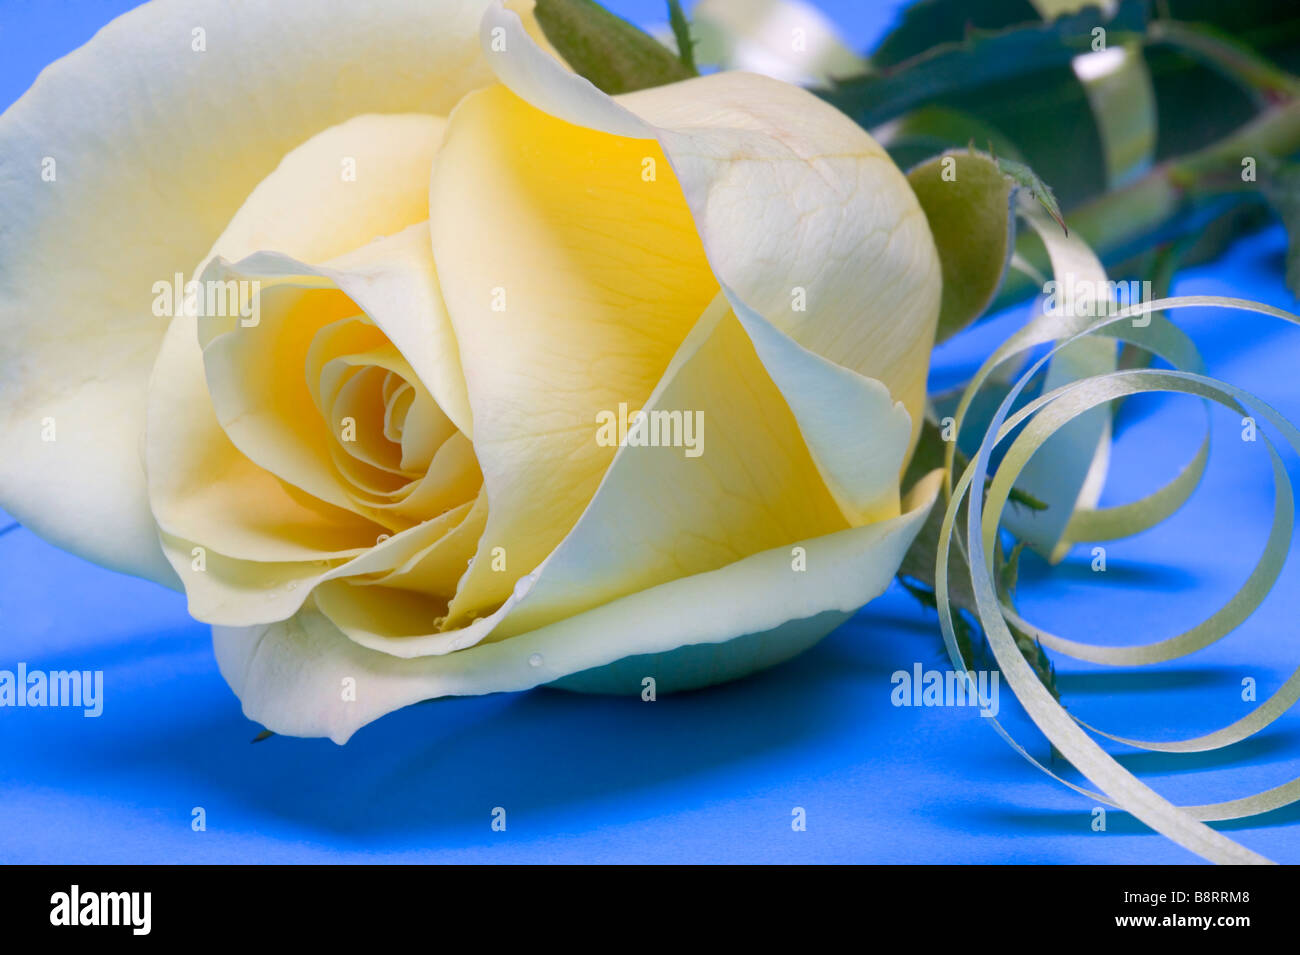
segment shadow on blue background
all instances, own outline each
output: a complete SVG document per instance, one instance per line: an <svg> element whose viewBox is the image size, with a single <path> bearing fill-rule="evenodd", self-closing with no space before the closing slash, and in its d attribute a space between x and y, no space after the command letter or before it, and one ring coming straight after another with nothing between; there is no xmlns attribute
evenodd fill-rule
<svg viewBox="0 0 1300 955"><path fill-rule="evenodd" d="M0 667L103 669L107 688L104 716L85 720L77 710L0 710L0 859L7 861L593 861L1190 862L1195 858L1123 815L1111 813L1105 834L1091 831L1093 804L1042 776L1002 743L974 710L896 708L890 703L893 670L945 666L935 618L895 587L807 655L743 682L654 702L573 696L554 690L419 704L362 729L347 746L281 737L250 745L256 731L216 671L206 627L187 618L181 596L89 566L18 529L0 535ZM1056 569L1026 558L1020 596L1025 616L1071 637L1117 643L1157 639L1198 622L1238 587L1266 533L1272 489L1262 445L1235 441L1236 423L1224 413L1203 487L1186 509L1157 530L1108 545L1108 572L1095 575L1085 548ZM1065 701L1082 718L1118 732L1164 738L1206 731L1244 715L1240 681L1254 677L1264 699L1300 661L1294 626L1299 602L1293 563L1266 607L1222 643L1161 670L1105 671L1057 659ZM1300 724L1289 714L1260 736L1225 751L1190 758L1127 751L1121 760L1176 801L1211 801L1270 787L1300 772ZM1182 316L1216 374L1257 389L1294 419L1300 419L1300 335L1266 319L1197 309ZM1130 401L1121 418L1107 503L1131 500L1172 477L1200 440L1200 407L1173 398ZM0 95L12 101L48 61L76 46L130 2L0 4ZM1281 281L1284 237L1278 227L1240 243L1219 263L1182 274L1176 293L1234 294L1295 308ZM1026 317L1017 309L939 351L935 383L958 380ZM1289 808L1229 829L1248 846L1282 860L1300 860L1300 813ZM864 48L888 25L890 6L842 2L822 4ZM1039 758L1049 754L1004 692L1003 719ZM660 18L658 2L611 4L643 22ZM491 812L506 808L507 831L491 832ZM791 831L794 807L807 811L807 832ZM205 812L207 831L191 830L193 811Z"/></svg>

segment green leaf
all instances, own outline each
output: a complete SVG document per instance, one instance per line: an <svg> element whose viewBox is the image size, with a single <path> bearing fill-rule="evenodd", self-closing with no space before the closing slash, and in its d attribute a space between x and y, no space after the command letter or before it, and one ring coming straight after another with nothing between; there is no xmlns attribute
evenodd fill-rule
<svg viewBox="0 0 1300 955"><path fill-rule="evenodd" d="M1292 0L1234 0L1230 3L1219 0L1163 0L1162 16L1173 20L1207 25L1229 35L1292 72L1300 72L1300 7Z"/></svg>
<svg viewBox="0 0 1300 955"><path fill-rule="evenodd" d="M1069 211L1140 170L1152 143L1149 103L1155 94L1155 163L1193 151L1230 133L1259 112L1260 95L1287 95L1293 84L1283 71L1300 71L1300 6L1292 0L1163 0L1148 9L1152 19L1129 0L1105 26L1107 48L1147 41L1141 57L1125 67L1128 79L1104 75L1090 84L1081 82L1065 59L1044 67L1036 54L983 66L975 49L996 34L1025 47L1041 46L1051 37L1042 35L1044 4L1018 0L919 0L902 14L895 29L871 53L878 73L904 86L913 69L934 70L938 62L964 48L974 57L971 70L907 109L938 107L967 114L1001 132L1023 156L1014 156L997 143L998 154L1022 159L1057 188L1062 207ZM852 88L872 98L872 80L844 84L829 96L880 136L879 124L842 100ZM905 168L924 157L904 143L899 161ZM974 141L982 147L990 137L977 135ZM1068 18L1051 25L1058 32ZM934 151L951 144L930 143ZM1242 78L1260 90L1242 87ZM1150 82L1135 82L1143 72Z"/></svg>
<svg viewBox="0 0 1300 955"><path fill-rule="evenodd" d="M575 71L607 94L615 95L676 82L698 75L666 47L637 27L610 12L592 0L537 0L535 15L548 40Z"/></svg>
<svg viewBox="0 0 1300 955"><path fill-rule="evenodd" d="M940 44L960 43L972 29L989 32L1019 25L1041 22L1042 18L1029 0L918 0L901 11L893 27L871 53L873 62L879 67L891 67L915 57Z"/></svg>
<svg viewBox="0 0 1300 955"><path fill-rule="evenodd" d="M1151 24L1147 33L1152 42L1172 45L1235 81L1264 100L1295 96L1300 90L1296 77L1279 67L1239 38L1213 25L1182 23L1170 20L1155 20Z"/></svg>
<svg viewBox="0 0 1300 955"><path fill-rule="evenodd" d="M1108 31L1109 43L1118 42L1125 33L1141 32L1145 26L1145 7L1139 0L1123 0L1116 15L1110 18L1094 7L1045 23L1029 23L994 31L969 30L962 40L934 46L917 55L871 75L845 81L822 95L865 127L871 128L918 107L979 85L1017 78L1055 66L1068 66L1076 55L1091 50L1093 29L1103 27Z"/></svg>

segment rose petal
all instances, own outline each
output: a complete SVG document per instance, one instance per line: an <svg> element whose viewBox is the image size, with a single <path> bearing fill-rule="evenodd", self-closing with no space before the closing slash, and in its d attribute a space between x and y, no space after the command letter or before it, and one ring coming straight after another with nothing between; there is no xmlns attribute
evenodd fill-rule
<svg viewBox="0 0 1300 955"><path fill-rule="evenodd" d="M333 568L386 531L396 531L474 496L480 482L473 456L455 453L468 439L444 442L425 476L407 496L388 505L362 506L341 479L330 449L332 439L305 378L312 336L324 326L336 332L338 316L360 306L381 328L397 326L414 331L413 315L431 330L442 311L422 223L321 266L310 266L275 253L260 253L231 266L217 260L204 275L263 282L263 312L257 326L241 327L238 319L203 318L211 338L207 372L222 433L234 441L195 440L192 421L203 409L204 397L189 378L196 356L170 334L155 396L158 421L149 431L155 511L167 536L167 554L186 581L192 615L209 622L235 624L291 613L325 572L315 562L298 565L300 592L271 603L252 587L260 571L276 578L294 569L268 565L287 556L315 558ZM309 514L333 507L331 532L347 541L348 548L309 550L314 541L299 534L295 542L307 550L286 553L286 542L245 523L262 512L239 497L214 510L194 489L210 488L210 495L228 494L239 485L237 478L266 487L270 499L306 504ZM226 560L211 560L200 577L191 568L192 541L201 543ZM188 395L189 404L176 407L163 403L165 395ZM279 293L301 298L283 312ZM283 373L284 368L303 369L304 377Z"/></svg>
<svg viewBox="0 0 1300 955"><path fill-rule="evenodd" d="M802 542L812 573L792 573L790 548L781 546L711 572L678 579L525 634L446 655L405 660L359 646L310 606L282 623L244 628L214 627L214 645L221 672L240 699L247 716L281 735L328 736L341 745L361 726L403 706L433 697L521 690L609 664L627 656L663 653L684 646L720 643L822 616L821 630L837 614L848 614L884 591L937 494L941 472L934 472L915 489L899 518ZM809 642L808 625L791 627L793 643L802 647ZM355 681L355 701L342 692L347 679ZM677 675L664 671L664 681L671 686Z"/></svg>
<svg viewBox="0 0 1300 955"><path fill-rule="evenodd" d="M489 499L488 525L473 568L456 598L454 614L494 606L510 594L516 576L491 571L489 554L502 545L519 574L538 566L573 526L611 462L616 449L595 443L595 415L623 403L639 408L656 385L681 341L718 290L692 220L666 162L659 156L656 181L642 180L643 158L659 154L653 145L577 128L533 108L499 85L469 95L452 116L431 183L430 220L435 262L462 359L474 424L474 441Z"/></svg>
<svg viewBox="0 0 1300 955"><path fill-rule="evenodd" d="M453 423L470 420L457 346L442 301L424 226L416 225L316 267L278 253L259 253L233 265L217 259L204 273L205 281L261 283L261 316L255 326L245 328L240 320L200 319L200 334L211 399L225 433L251 461L323 500L348 507L348 488L332 462L340 434L319 418L321 399L308 379L333 355L312 352L322 331L333 338L336 324L361 310L388 338L393 347ZM382 411L369 422L372 439L382 437ZM304 374L286 374L284 369L306 369ZM333 406L341 393L335 390L329 403Z"/></svg>
<svg viewBox="0 0 1300 955"><path fill-rule="evenodd" d="M877 378L919 420L940 288L938 259L923 216L903 177L873 140L834 110L804 92L753 76L714 77L612 100L535 48L513 14L490 10L483 23L486 50L496 29L506 30L506 51L489 55L501 79L536 106L583 128L568 126L493 89L473 95L453 117L431 187L431 228L452 321L463 340L471 400L492 409L492 431L475 434L492 510L480 555L503 545L525 570L557 543L599 477L599 452L577 432L582 419L625 400L635 408L648 378L603 361L602 381L628 381L629 399L596 392L564 358L587 362L584 342L608 355L612 342L552 318L573 301L592 302L591 279L572 274L574 243L629 261L628 238L603 233L601 212L581 205L616 189L622 202L640 201L623 219L661 225L660 199L647 214L649 186L636 175L654 161L658 186L675 186L660 161L666 155L677 171L714 271L722 278L773 379L786 395L826 482L854 523L894 513L897 475L914 435L901 410L883 402L866 379ZM505 598L510 580L478 562L452 609L466 614ZM476 261L452 225L469 220L518 270ZM514 295L516 320L489 311L493 286L524 285L523 303ZM682 239L638 229L631 238L662 256L685 247ZM605 331L627 316L593 311L592 322ZM566 215L548 215L537 193L563 201ZM550 284L542 290L527 283L539 274ZM617 134L603 139L583 132L588 128ZM525 435L521 408L532 414ZM547 321L527 320L536 307Z"/></svg>
<svg viewBox="0 0 1300 955"><path fill-rule="evenodd" d="M212 494L222 494L222 483L273 485L272 473L340 510L354 506L330 456L331 437L320 416L305 374L312 333L347 313L363 310L384 332L397 328L399 337L414 335L422 323L426 339L434 339L442 308L423 225L417 225L321 266L311 266L276 253L258 253L233 266L218 260L203 273L214 280L261 281L263 309L257 326L241 327L239 319L178 317L165 342L155 377L148 450L153 507L160 527L178 538L200 541L230 556L257 560L278 559L271 553L236 548L221 527L230 520L234 532L244 519L240 500L216 511L194 507L194 489L212 483ZM417 364L404 354L424 384L424 375L439 375L430 392L463 395L463 382L454 379L460 365L453 349L451 356ZM222 427L204 380L198 342L188 340L197 324L215 351L205 373L218 385L226 428ZM372 540L380 530L345 515L339 523ZM380 510L367 511L370 520L385 520ZM302 376L282 373L284 368L304 369ZM427 355L426 346L413 349L417 358ZM275 338L283 330L293 333L290 339ZM290 319L283 310L301 307ZM260 344L275 339L275 349Z"/></svg>
<svg viewBox="0 0 1300 955"><path fill-rule="evenodd" d="M887 388L878 380L836 364L797 343L748 306L730 288L725 291L766 370L788 404L821 475L849 521L854 526L897 516L899 505L899 474L907 458L912 431L911 419L902 402L894 402Z"/></svg>
<svg viewBox="0 0 1300 955"><path fill-rule="evenodd" d="M302 561L254 561L228 557L210 549L203 549L202 567L196 567L191 559L195 549L192 543L163 534L167 554L184 580L189 612L195 619L237 627L287 618L296 613L319 584L348 575L383 574L403 565L441 538L460 515L450 511L439 518L416 525L394 536L381 535L370 548L333 554L330 558Z"/></svg>
<svg viewBox="0 0 1300 955"><path fill-rule="evenodd" d="M825 486L790 410L725 299L721 294L684 346L646 406L648 411L675 411L698 416L697 456L688 456L688 448L627 445L619 449L613 465L573 531L539 569L530 590L489 638L503 639L680 577L712 571L759 552L853 527ZM897 491L892 515L897 516ZM892 407L885 394L884 409Z"/></svg>
<svg viewBox="0 0 1300 955"><path fill-rule="evenodd" d="M328 505L294 490L252 462L231 443L212 410L199 344L199 320L182 314L172 321L154 369L146 452L154 515L166 533L168 554L186 582L192 580L192 548L199 543L218 554L261 561L301 561L352 556L372 544L382 529L341 506ZM265 244L308 261L328 259L423 219L427 210L427 179L442 132L442 120L421 115L360 116L325 130L285 156L276 170L255 188L216 243L213 253L240 259ZM356 159L358 176L354 182L342 178L341 156ZM220 582L222 563L214 560L214 569L200 582L205 589ZM191 600L191 609L203 616L215 598Z"/></svg>
<svg viewBox="0 0 1300 955"><path fill-rule="evenodd" d="M941 268L925 216L903 175L872 137L833 107L804 90L755 74L721 73L611 99L582 78L567 71L531 41L518 16L496 3L484 16L482 31L487 52L494 29L504 30L505 51L486 54L497 76L519 96L561 120L616 136L655 138L675 171L716 275L746 304L806 348L832 362L883 382L917 422L924 403L926 371L940 302Z"/></svg>

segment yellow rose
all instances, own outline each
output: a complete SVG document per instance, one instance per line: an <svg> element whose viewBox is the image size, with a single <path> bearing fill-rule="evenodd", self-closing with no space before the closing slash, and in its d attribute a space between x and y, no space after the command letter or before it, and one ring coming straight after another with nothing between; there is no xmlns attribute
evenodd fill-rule
<svg viewBox="0 0 1300 955"><path fill-rule="evenodd" d="M940 267L926 220L905 179L869 135L808 92L756 75L725 73L611 99L565 68L540 38L529 4L406 0L378 3L148 3L48 70L0 122L0 436L0 504L51 542L109 567L185 588L193 616L213 624L217 662L251 718L280 733L345 739L390 710L434 696L516 690L557 681L574 689L665 692L742 675L802 651L886 587L936 493L932 478L900 501L899 475L915 440L940 296Z"/></svg>

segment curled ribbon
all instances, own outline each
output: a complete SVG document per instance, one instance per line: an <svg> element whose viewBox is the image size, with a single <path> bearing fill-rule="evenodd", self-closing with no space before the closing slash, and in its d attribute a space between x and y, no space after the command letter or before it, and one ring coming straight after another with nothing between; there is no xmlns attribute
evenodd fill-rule
<svg viewBox="0 0 1300 955"><path fill-rule="evenodd" d="M1011 628L1066 656L1110 666L1150 665L1176 659L1203 649L1232 631L1262 603L1282 571L1294 528L1295 494L1278 450L1261 429L1275 480L1274 514L1267 542L1247 580L1225 604L1199 624L1179 635L1140 645L1113 647L1079 642L1048 632L1025 620L999 588L997 576L998 537L1014 484L1038 450L1082 417L1105 410L1111 401L1142 393L1163 392L1197 396L1207 407L1207 429L1198 451L1170 483L1142 499L1118 507L1096 508L1083 499L1069 502L1071 515L1050 552L1080 540L1106 540L1134 534L1159 524L1187 501L1204 471L1209 449L1208 415L1212 401L1244 415L1248 409L1274 427L1300 456L1300 432L1283 416L1249 391L1205 376L1200 356L1189 338L1160 312L1203 306L1251 311L1300 325L1300 317L1263 304L1216 296L1185 296L1137 304L1095 319L1047 313L1027 324L991 355L966 387L954 417L959 435L975 396L1000 366L1038 346L1052 346L1015 379L989 422L976 452L954 483L955 440L947 447L946 507L936 557L935 588L944 643L957 672L974 681L958 645L951 602L950 560L956 547L961 573L969 573L973 610L1006 681L1029 716L1051 743L1100 793L1066 780L1033 757L995 718L990 722L1012 747L1043 772L1089 798L1126 811L1179 844L1209 860L1222 863L1265 863L1271 861L1211 828L1205 822L1252 817L1300 800L1300 777L1242 798L1213 804L1177 806L1153 790L1107 753L1091 734L1140 749L1176 753L1205 752L1240 742L1270 725L1300 699L1300 667L1270 696L1243 718L1202 736L1163 742L1124 737L1092 726L1070 714L1043 684L1020 650ZM1051 387L1013 412L1017 401L1034 379L1067 349L1106 338L1131 343L1167 361L1173 369L1144 368L1103 371ZM1073 264L1088 268L1096 261L1078 239L1054 236L1032 211L1025 213L1049 246L1056 274ZM993 452L1010 440L998 464L992 468Z"/></svg>

